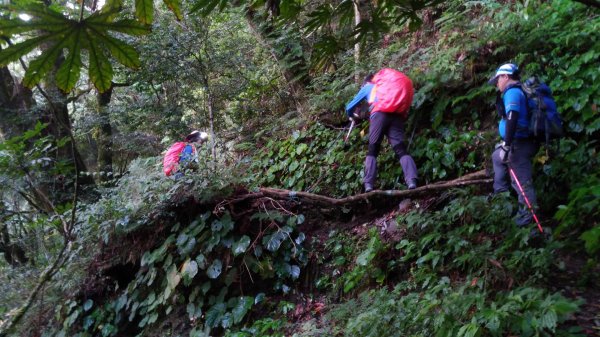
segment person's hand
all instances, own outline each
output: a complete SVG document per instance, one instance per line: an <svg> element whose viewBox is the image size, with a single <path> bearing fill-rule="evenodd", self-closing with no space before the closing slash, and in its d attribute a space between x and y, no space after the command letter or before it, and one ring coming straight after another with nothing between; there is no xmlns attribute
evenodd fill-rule
<svg viewBox="0 0 600 337"><path fill-rule="evenodd" d="M508 163L509 161L509 159L510 147L509 147L504 144L501 144L499 148L499 156L503 164L504 163Z"/></svg>

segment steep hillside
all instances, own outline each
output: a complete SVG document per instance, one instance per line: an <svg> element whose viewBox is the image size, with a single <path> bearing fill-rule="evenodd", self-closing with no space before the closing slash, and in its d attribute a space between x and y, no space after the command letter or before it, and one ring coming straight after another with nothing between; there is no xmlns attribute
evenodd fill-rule
<svg viewBox="0 0 600 337"><path fill-rule="evenodd" d="M0 232L3 243L9 235L35 239L16 241L37 254L23 255L33 262L0 264L0 336L190 336L273 336L600 336L600 206L598 82L600 16L595 8L564 0L545 2L447 2L417 13L423 25L415 32L413 20L387 29L381 40L367 40L370 52L357 64L347 50L324 61L327 69L310 68L310 83L305 85L307 110L287 112L288 107L305 108L296 98L299 82L292 88L267 77L274 69L257 69L249 62L240 77L250 87L247 92L226 82L238 75L230 65L217 77L219 92L231 129L217 132L215 160L208 143L199 146L200 164L178 179L162 175L160 155L132 159L122 176L98 179L98 186L81 187L76 173L72 198L59 162L49 170L50 155L62 148L41 137L44 125L1 144L0 151L0 179L8 185L19 183L35 191L34 177L53 173L44 190L61 196L65 204L22 208L3 202L0 215L11 222L11 233ZM534 224L521 228L514 225L518 191L492 195L490 156L498 139L494 87L485 84L499 64L511 61L519 64L525 75L538 75L551 86L565 124L566 135L542 146L534 158L534 182L544 234ZM401 165L385 141L379 156L379 175L375 192L363 193L363 167L368 141L368 122L361 123L343 140L349 130L341 106L356 92L355 71L365 72L385 66L404 70L414 81L416 94L406 126L407 146L419 169L419 188L406 190ZM164 70L161 55L172 54L189 61L172 37L164 26L150 44L149 88L144 95L161 97L151 81L168 73L170 86L164 92L173 105L138 104L139 96L123 97L115 114L137 112L124 130L181 129L192 113L181 107L202 97L212 101L207 78L198 88L190 84L190 69ZM232 41L219 43L212 54L224 58ZM301 42L327 48L307 34ZM245 32L234 39L241 47L253 49L244 42ZM270 105L287 101L272 112L261 114ZM154 144L135 153L158 153ZM291 42L289 57L303 55ZM235 99L226 102L228 89L237 90ZM187 82L172 93L178 76ZM289 25L285 34L304 34ZM278 43L286 42L284 36L268 36ZM79 130L81 139L88 136L89 130ZM252 57L268 54L265 48ZM307 66L298 61L289 67Z"/></svg>

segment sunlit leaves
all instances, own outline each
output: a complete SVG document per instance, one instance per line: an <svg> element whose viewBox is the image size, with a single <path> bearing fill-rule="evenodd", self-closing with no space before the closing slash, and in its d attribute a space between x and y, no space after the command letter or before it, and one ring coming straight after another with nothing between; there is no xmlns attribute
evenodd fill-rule
<svg viewBox="0 0 600 337"><path fill-rule="evenodd" d="M83 50L87 50L89 61L88 71L90 79L99 91L103 92L111 87L113 75L113 68L110 57L127 67L138 68L140 64L139 56L136 50L125 42L111 35L112 31L136 36L150 33L150 27L146 24L152 21L152 1L147 1L143 3L145 10L142 22L131 20L125 20L113 21L117 9L112 9L95 13L80 21L73 20L42 5L30 5L17 9L22 13L30 15L32 19L27 22L17 18L4 20L0 24L0 33L10 37L15 34L31 32L38 35L38 30L43 29L42 35L31 38L0 51L0 65L5 65L15 61L37 48L42 48L42 54L29 64L23 81L26 86L32 87L41 81L44 76L51 70L58 58L67 50L65 59L60 66L56 78L57 84L60 89L67 92L73 89L80 76L80 70L83 66L81 54Z"/></svg>
<svg viewBox="0 0 600 337"><path fill-rule="evenodd" d="M92 82L100 92L104 92L110 88L112 83L113 70L112 65L99 44L94 39L94 35L87 34L89 45L89 77Z"/></svg>
<svg viewBox="0 0 600 337"><path fill-rule="evenodd" d="M205 16L210 14L218 6L219 10L222 10L227 6L228 0L200 0L195 3L191 9L191 12L195 12L199 11L201 15Z"/></svg>
<svg viewBox="0 0 600 337"><path fill-rule="evenodd" d="M250 244L250 239L248 236L244 235L240 240L234 243L232 247L232 248L234 255L238 255L244 253L247 249Z"/></svg>
<svg viewBox="0 0 600 337"><path fill-rule="evenodd" d="M81 45L83 42L80 37L81 31L77 31L76 35L73 36L73 40L71 44L66 58L58 70L56 78L57 84L59 88L63 88L64 91L68 92L72 90L80 76L80 70L82 66L81 57Z"/></svg>
<svg viewBox="0 0 600 337"><path fill-rule="evenodd" d="M232 311L234 324L236 324L240 323L250 308L252 307L254 300L252 297L246 297L248 296L244 297L241 297Z"/></svg>
<svg viewBox="0 0 600 337"><path fill-rule="evenodd" d="M37 58L31 62L23 80L23 84L29 87L33 87L37 83L51 70L54 65L54 62L60 54L62 50L62 48L67 42L71 35L66 36L62 36L61 40L55 42L55 44L51 46L43 53Z"/></svg>
<svg viewBox="0 0 600 337"><path fill-rule="evenodd" d="M0 66L4 66L11 62L17 61L20 57L30 52L37 47L43 42L47 40L51 40L54 36L59 34L54 34L50 35L45 35L36 37L17 44L9 47L0 51Z"/></svg>
<svg viewBox="0 0 600 337"><path fill-rule="evenodd" d="M208 267L207 272L207 276L212 279L215 279L221 274L222 270L222 263L219 259L215 259L212 264Z"/></svg>
<svg viewBox="0 0 600 337"><path fill-rule="evenodd" d="M153 0L135 0L135 14L137 19L144 24L148 24L152 23L154 15Z"/></svg>
<svg viewBox="0 0 600 337"><path fill-rule="evenodd" d="M181 0L164 0L165 5L174 13L177 19L178 20L182 20L183 16L181 10Z"/></svg>

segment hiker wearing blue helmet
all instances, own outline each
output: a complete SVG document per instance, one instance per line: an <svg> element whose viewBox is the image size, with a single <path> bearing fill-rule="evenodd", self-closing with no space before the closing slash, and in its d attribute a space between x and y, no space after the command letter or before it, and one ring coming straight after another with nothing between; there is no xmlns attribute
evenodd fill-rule
<svg viewBox="0 0 600 337"><path fill-rule="evenodd" d="M508 180L510 176L512 186L518 196L519 207L515 221L518 227L523 227L532 223L532 214L528 208L527 201L535 208L537 204L536 195L533 187L532 170L532 160L539 148L539 143L533 138L529 128L529 115L527 109L527 99L521 87L519 69L515 64L508 63L500 66L488 83L496 86L498 91L496 107L500 119L499 126L499 132L502 142L497 145L492 155L494 174L493 190L495 194L509 191ZM516 178L509 174L511 168Z"/></svg>

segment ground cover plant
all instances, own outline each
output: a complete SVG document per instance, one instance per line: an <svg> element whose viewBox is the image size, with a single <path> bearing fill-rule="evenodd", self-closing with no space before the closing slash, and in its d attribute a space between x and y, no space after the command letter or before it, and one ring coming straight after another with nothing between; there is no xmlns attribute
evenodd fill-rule
<svg viewBox="0 0 600 337"><path fill-rule="evenodd" d="M166 9L143 0L129 6L113 0L101 8L83 1L71 6L17 3L2 7L0 65L0 196L0 336L458 336L594 336L599 330L600 179L598 171L599 17L594 4L555 0L545 1L426 2L416 7L367 2L318 3L272 2L260 3L203 1L192 4L166 0ZM485 84L498 65L507 62L518 63L526 77L535 74L551 86L565 124L565 137L542 146L534 159L534 184L539 197L539 214L548 237L531 234L535 227L515 228L512 217L517 207L515 192L492 196L489 181L445 190L427 190L428 186L475 172L490 171L490 154L497 140L494 87ZM413 78L416 94L406 126L407 146L418 166L420 190L406 191L397 158L385 141L379 158L378 189L408 192L404 197L362 193L362 167L367 149L368 123L358 124L344 143L348 125L343 106L359 88L363 75L380 67L398 68ZM177 179L162 176L160 151L186 135L189 129L209 130L211 140L200 149L198 168ZM324 202L300 196L300 192L326 198ZM352 20L352 13L360 13L361 24ZM341 205L329 198L350 198Z"/></svg>

